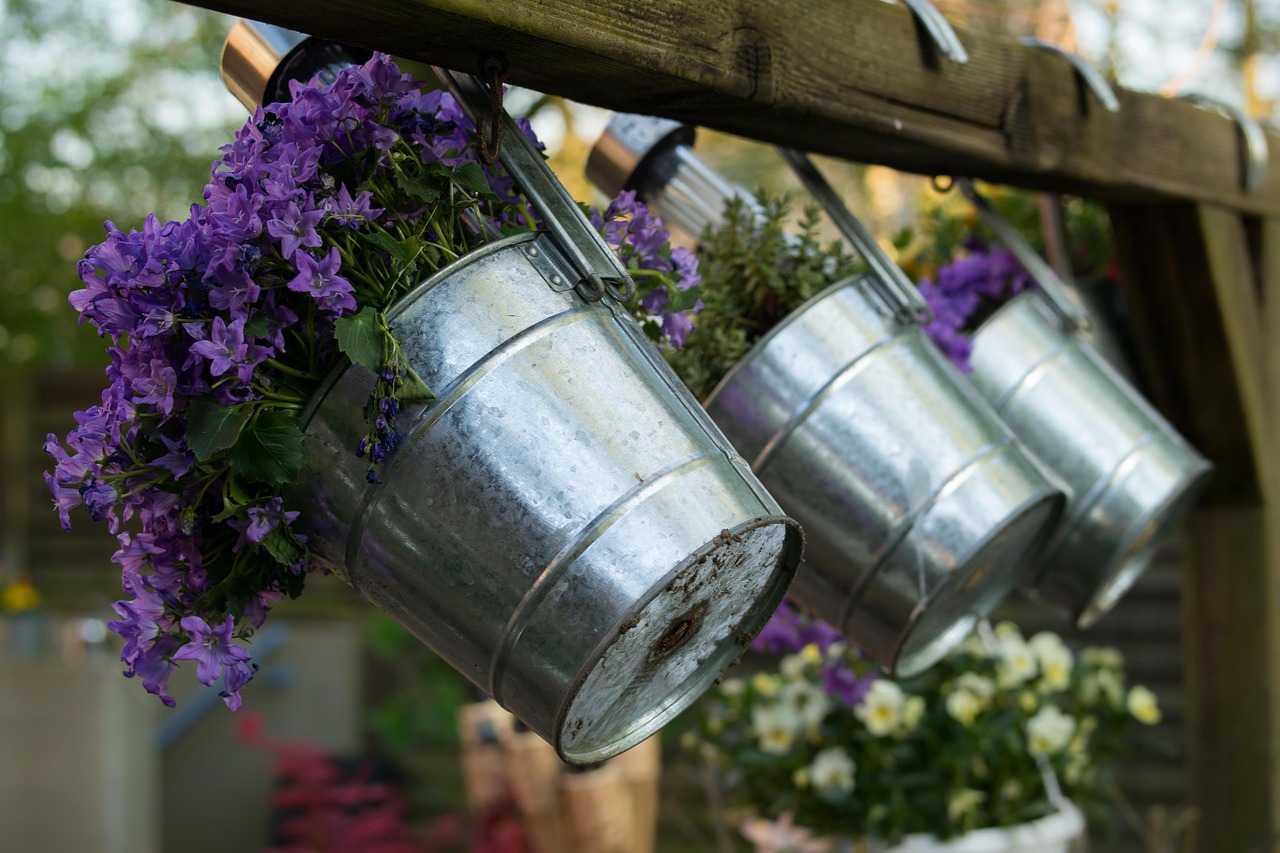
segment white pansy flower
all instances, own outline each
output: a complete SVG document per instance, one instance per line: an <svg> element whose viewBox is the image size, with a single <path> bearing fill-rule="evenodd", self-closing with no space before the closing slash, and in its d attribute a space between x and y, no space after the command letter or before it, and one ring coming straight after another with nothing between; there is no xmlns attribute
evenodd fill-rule
<svg viewBox="0 0 1280 853"><path fill-rule="evenodd" d="M1118 708L1124 705L1125 694L1121 676L1116 671L1103 669L1097 673L1096 678L1098 689L1101 696L1107 699L1112 706Z"/></svg>
<svg viewBox="0 0 1280 853"><path fill-rule="evenodd" d="M1129 711L1138 721L1146 725L1154 725L1160 722L1162 715L1155 694L1149 689L1141 685L1135 685L1128 693L1126 704Z"/></svg>
<svg viewBox="0 0 1280 853"><path fill-rule="evenodd" d="M1046 705L1026 723L1029 753L1036 756L1047 756L1056 754L1064 749L1074 735L1077 727L1077 722L1075 718L1064 713L1054 705Z"/></svg>
<svg viewBox="0 0 1280 853"><path fill-rule="evenodd" d="M780 700L791 706L801 718L804 726L811 730L816 730L832 706L832 701L822 688L808 681L796 681L785 685L780 694Z"/></svg>
<svg viewBox="0 0 1280 853"><path fill-rule="evenodd" d="M1024 641L1020 630L1015 623L1006 620L999 623L994 626L993 633L998 640L1015 639L1019 641Z"/></svg>
<svg viewBox="0 0 1280 853"><path fill-rule="evenodd" d="M808 770L808 778L813 787L819 791L840 794L846 794L852 791L855 785L855 763L842 747L830 747L818 752Z"/></svg>
<svg viewBox="0 0 1280 853"><path fill-rule="evenodd" d="M1007 687L1019 686L1035 676L1038 668L1035 654L1031 647L1018 636L1010 635L1000 638L1000 653L997 668L997 680L1000 686Z"/></svg>
<svg viewBox="0 0 1280 853"><path fill-rule="evenodd" d="M793 707L786 703L771 703L758 705L752 708L752 728L763 751L778 755L784 755L789 752L796 736L803 728L803 720Z"/></svg>
<svg viewBox="0 0 1280 853"><path fill-rule="evenodd" d="M954 823L959 821L962 817L979 805L986 799L986 794L979 790L966 788L957 791L949 796L947 810L949 820Z"/></svg>
<svg viewBox="0 0 1280 853"><path fill-rule="evenodd" d="M968 691L983 702L984 708L996 691L996 685L991 679L973 672L965 672L955 679L955 689Z"/></svg>
<svg viewBox="0 0 1280 853"><path fill-rule="evenodd" d="M966 690L956 690L948 695L945 701L946 710L951 717L967 727L971 724L983 707L982 700L970 691Z"/></svg>
<svg viewBox="0 0 1280 853"><path fill-rule="evenodd" d="M910 696L904 702L901 715L901 733L906 734L912 732L917 728L923 716L926 707L924 698L920 696Z"/></svg>
<svg viewBox="0 0 1280 853"><path fill-rule="evenodd" d="M1124 661L1122 653L1113 647L1089 647L1081 651L1081 660L1087 665L1118 670L1123 668Z"/></svg>
<svg viewBox="0 0 1280 853"><path fill-rule="evenodd" d="M763 697L768 698L772 698L776 696L781 686L782 679L776 674L765 673L761 672L754 675L751 680L751 685L754 690Z"/></svg>
<svg viewBox="0 0 1280 853"><path fill-rule="evenodd" d="M723 681L719 686L719 690L724 696L735 697L740 695L744 692L746 685L744 680L740 678L730 678Z"/></svg>
<svg viewBox="0 0 1280 853"><path fill-rule="evenodd" d="M862 702L855 709L855 713L872 735L883 736L891 733L900 726L905 696L900 687L891 681L880 679L872 684Z"/></svg>
<svg viewBox="0 0 1280 853"><path fill-rule="evenodd" d="M1031 638L1028 644L1035 652L1042 675L1041 688L1046 692L1055 692L1065 690L1069 685L1074 662L1070 650L1057 634L1050 632L1040 632Z"/></svg>

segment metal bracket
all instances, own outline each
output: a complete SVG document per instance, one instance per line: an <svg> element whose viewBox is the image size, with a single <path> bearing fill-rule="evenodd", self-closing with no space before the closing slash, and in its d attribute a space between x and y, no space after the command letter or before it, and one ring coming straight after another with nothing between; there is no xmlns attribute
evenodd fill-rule
<svg viewBox="0 0 1280 853"><path fill-rule="evenodd" d="M1023 266L1048 299L1050 304L1063 323L1069 333L1087 330L1093 324L1088 316L1070 296L1064 284L1016 228L999 214L968 178L956 178L955 183L974 206L986 224L996 235L999 240Z"/></svg>
<svg viewBox="0 0 1280 853"><path fill-rule="evenodd" d="M1244 148L1242 154L1242 179L1243 187L1246 191L1255 192L1261 189L1264 185L1269 158L1269 147L1266 134L1260 123L1233 104L1199 93L1188 93L1175 96L1177 100L1183 100L1214 111L1234 121L1244 142Z"/></svg>
<svg viewBox="0 0 1280 853"><path fill-rule="evenodd" d="M871 268L874 282L901 322L926 325L933 320L932 310L906 275L888 256L862 224L851 212L805 153L794 149L778 148L782 155L808 190L822 205L840 231Z"/></svg>
<svg viewBox="0 0 1280 853"><path fill-rule="evenodd" d="M910 10L917 21L922 27L940 53L948 59L958 64L967 64L969 60L968 54L955 31L940 12L926 0L903 0L904 5Z"/></svg>
<svg viewBox="0 0 1280 853"><path fill-rule="evenodd" d="M1109 112L1118 113L1121 107L1118 97L1103 75L1079 56L1063 49L1056 44L1028 36L1020 39L1023 44L1064 59L1072 65L1078 78L1093 95L1103 108Z"/></svg>
<svg viewBox="0 0 1280 853"><path fill-rule="evenodd" d="M587 302L599 301L605 294L622 303L635 295L635 284L612 250L592 226L576 203L547 166L541 155L506 111L502 113L503 128L500 161L542 216L548 230L576 273L578 279L574 284L580 296ZM490 107L490 96L486 84L472 75L459 75L448 69L432 66L435 73L471 119L486 115Z"/></svg>

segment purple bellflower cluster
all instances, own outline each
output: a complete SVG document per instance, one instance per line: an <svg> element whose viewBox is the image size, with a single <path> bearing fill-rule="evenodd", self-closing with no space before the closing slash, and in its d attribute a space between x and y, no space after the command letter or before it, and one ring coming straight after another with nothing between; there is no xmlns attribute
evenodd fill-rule
<svg viewBox="0 0 1280 853"><path fill-rule="evenodd" d="M1006 250L988 247L979 238L971 237L962 244L968 253L958 257L938 269L936 283L925 277L917 284L921 294L933 311L934 318L924 330L959 370L968 374L971 370L969 360L972 349L971 334L978 324L975 319L985 315L992 305L1001 303L1024 290L1030 283L1030 278L1015 257Z"/></svg>
<svg viewBox="0 0 1280 853"><path fill-rule="evenodd" d="M638 318L647 334L656 341L681 348L693 327L692 315L703 308L698 296L698 286L701 282L696 257L685 247L671 247L668 233L660 218L650 212L645 204L637 200L635 191L623 190L602 213L592 208L590 213L592 222L619 257L637 283L640 310Z"/></svg>
<svg viewBox="0 0 1280 853"><path fill-rule="evenodd" d="M448 94L427 91L383 54L343 72L328 86L292 84L292 101L258 109L215 162L203 199L184 221L162 223L153 216L128 233L106 222L107 239L87 252L77 269L85 287L71 294L70 303L107 340L107 384L99 405L75 414L76 425L63 442L51 434L45 446L55 465L45 476L65 529L72 509L80 506L116 536L123 591L111 629L123 638L124 672L172 707L167 680L180 661L195 661L198 681L218 688L233 711L255 669L245 644L277 601L300 594L307 571L317 568L279 488L297 481L304 440L297 416L329 373L345 364L362 364L376 379L365 413L369 430L351 450L368 459L371 483L398 442L397 421L402 405L426 402L433 395L404 359L386 320L387 308L421 280L492 238L538 227L537 217L501 166L484 166L477 156L471 123Z"/></svg>

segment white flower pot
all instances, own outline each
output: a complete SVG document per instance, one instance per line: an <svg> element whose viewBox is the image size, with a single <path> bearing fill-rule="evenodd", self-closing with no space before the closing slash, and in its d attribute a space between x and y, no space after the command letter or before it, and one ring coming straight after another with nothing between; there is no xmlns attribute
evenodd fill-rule
<svg viewBox="0 0 1280 853"><path fill-rule="evenodd" d="M1035 821L1008 827L983 828L945 841L928 834L912 834L907 836L896 846L881 849L880 853L1070 853L1072 841L1085 830L1084 816L1074 807L1068 804L1062 810Z"/></svg>

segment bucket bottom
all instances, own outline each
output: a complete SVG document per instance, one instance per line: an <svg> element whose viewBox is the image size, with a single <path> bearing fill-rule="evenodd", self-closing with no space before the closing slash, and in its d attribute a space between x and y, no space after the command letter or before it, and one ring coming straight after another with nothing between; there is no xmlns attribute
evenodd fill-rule
<svg viewBox="0 0 1280 853"><path fill-rule="evenodd" d="M1069 611L1078 629L1090 628L1128 592L1147 568L1161 543L1165 541L1192 507L1206 481L1211 467L1180 441L1163 434L1141 447L1092 503L1076 517L1061 542L1052 546L1044 568L1033 582L1033 594Z"/></svg>
<svg viewBox="0 0 1280 853"><path fill-rule="evenodd" d="M1021 582L1059 519L1066 499L1021 452L1016 444L1006 443L978 458L929 501L904 535L855 594L855 602L840 622L846 635L898 677L909 677L930 667L961 642L971 629Z"/></svg>
<svg viewBox="0 0 1280 853"><path fill-rule="evenodd" d="M1031 558L1049 534L1052 519L1058 517L1062 498L1049 494L1032 503L1009 524L1000 530L952 573L934 593L920 603L917 615L902 639L894 670L898 677L909 677L928 669L963 641L981 618L985 618L1018 585Z"/></svg>
<svg viewBox="0 0 1280 853"><path fill-rule="evenodd" d="M692 703L743 653L781 601L798 560L803 538L794 524L774 519L754 521L732 531L726 530L677 569L671 579L618 624L556 720L557 748L564 760L574 764L589 764L608 758L642 741Z"/></svg>

